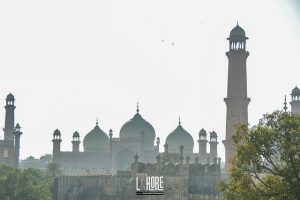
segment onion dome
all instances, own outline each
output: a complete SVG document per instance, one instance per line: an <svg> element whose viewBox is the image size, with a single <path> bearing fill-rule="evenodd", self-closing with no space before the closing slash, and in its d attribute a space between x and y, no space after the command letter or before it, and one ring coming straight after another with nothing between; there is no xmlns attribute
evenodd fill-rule
<svg viewBox="0 0 300 200"><path fill-rule="evenodd" d="M300 89L296 86L292 91L291 95L294 96L300 96Z"/></svg>
<svg viewBox="0 0 300 200"><path fill-rule="evenodd" d="M206 140L207 134L206 130L202 128L199 132L199 139L202 140Z"/></svg>
<svg viewBox="0 0 300 200"><path fill-rule="evenodd" d="M206 130L202 128L199 132L199 136L207 136Z"/></svg>
<svg viewBox="0 0 300 200"><path fill-rule="evenodd" d="M6 98L7 101L14 101L15 99L14 100L14 95L11 93L9 93Z"/></svg>
<svg viewBox="0 0 300 200"><path fill-rule="evenodd" d="M237 23L236 27L233 28L230 33L230 37L235 36L244 36L245 38L245 30L244 32L243 28L241 28Z"/></svg>
<svg viewBox="0 0 300 200"><path fill-rule="evenodd" d="M155 136L155 131L152 125L144 119L143 118L139 113L139 108L137 105L137 112L133 117L132 119L131 119L122 126L120 132L120 139L127 139L138 140L140 141L142 133L144 138L143 141L146 142L150 142L153 144L154 144Z"/></svg>
<svg viewBox="0 0 300 200"><path fill-rule="evenodd" d="M109 138L105 132L101 130L99 126L97 121L96 125L93 130L92 130L85 136L83 141L84 151L87 152L108 152L109 148Z"/></svg>
<svg viewBox="0 0 300 200"><path fill-rule="evenodd" d="M53 134L55 136L61 136L61 134L59 130L57 129L56 129Z"/></svg>
<svg viewBox="0 0 300 200"><path fill-rule="evenodd" d="M73 133L73 138L76 137L80 137L79 133L76 131Z"/></svg>
<svg viewBox="0 0 300 200"><path fill-rule="evenodd" d="M210 141L216 142L217 140L217 133L215 131L211 131L213 132L210 132Z"/></svg>
<svg viewBox="0 0 300 200"><path fill-rule="evenodd" d="M183 128L179 118L179 124L175 130L173 131L168 135L166 140L166 144L168 144L168 151L171 153L179 153L180 147L181 146L183 146L183 153L185 154L189 154L193 153L194 141L192 136Z"/></svg>

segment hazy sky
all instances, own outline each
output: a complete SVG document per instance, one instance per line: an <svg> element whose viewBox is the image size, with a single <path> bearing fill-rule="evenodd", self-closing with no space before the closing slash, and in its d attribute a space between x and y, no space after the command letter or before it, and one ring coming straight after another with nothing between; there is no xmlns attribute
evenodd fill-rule
<svg viewBox="0 0 300 200"><path fill-rule="evenodd" d="M300 85L300 24L299 5L296 0L209 1L191 0L90 0L86 1L70 0L53 0L49 1L34 0L22 1L0 1L0 97L4 106L6 96L10 91L16 96L16 120L24 128L21 140L21 159L32 155L38 157L46 153L52 153L52 134L57 127L62 133L62 150L71 150L71 137L74 131L79 131L81 138L93 128L98 116L100 127L107 133L111 127L114 131L114 137L118 137L121 126L135 114L136 102L140 102L140 114L153 125L163 144L167 135L176 128L180 115L183 127L194 137L195 143L194 150L198 152L198 131L203 128L209 131L215 130L219 136L219 154L224 157L224 148L221 140L225 138L225 128L226 106L222 98L226 97L228 61L225 53L228 49L228 43L226 39L238 20L249 38L246 49L250 52L247 64L248 82L248 95L251 99L249 107L249 121L253 126L264 113L282 108L285 94L289 95L295 85ZM0 116L0 123L4 126L4 107Z"/></svg>

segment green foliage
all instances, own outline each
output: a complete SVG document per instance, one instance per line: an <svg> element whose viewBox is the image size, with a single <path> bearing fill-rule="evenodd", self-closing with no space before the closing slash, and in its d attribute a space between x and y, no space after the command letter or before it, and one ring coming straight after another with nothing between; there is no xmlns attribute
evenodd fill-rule
<svg viewBox="0 0 300 200"><path fill-rule="evenodd" d="M235 155L231 162L230 176L227 182L221 182L220 189L225 199L232 200L238 199L273 200L291 200L300 199L300 116L277 111L271 114L267 114L260 120L259 124L249 129L244 125L238 127L236 134L233 138L233 142L235 147Z"/></svg>
<svg viewBox="0 0 300 200"><path fill-rule="evenodd" d="M1 200L51 200L50 188L52 184L52 180L48 179L43 172L39 170L31 169L22 170L15 169L5 166L0 166L0 194Z"/></svg>
<svg viewBox="0 0 300 200"><path fill-rule="evenodd" d="M56 177L62 174L61 166L57 163L51 162L53 163L49 163L47 167L47 173L49 177L54 179Z"/></svg>

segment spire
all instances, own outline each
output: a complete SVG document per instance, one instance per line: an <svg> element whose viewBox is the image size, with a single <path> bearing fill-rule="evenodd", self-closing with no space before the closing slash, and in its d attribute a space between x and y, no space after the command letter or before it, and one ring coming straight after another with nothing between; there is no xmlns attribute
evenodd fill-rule
<svg viewBox="0 0 300 200"><path fill-rule="evenodd" d="M179 115L179 125L181 125L181 119Z"/></svg>
<svg viewBox="0 0 300 200"><path fill-rule="evenodd" d="M287 112L287 107L286 96L285 94L284 104L284 108L283 106L284 112Z"/></svg>
<svg viewBox="0 0 300 200"><path fill-rule="evenodd" d="M238 19L237 21L237 26L239 26Z"/></svg>
<svg viewBox="0 0 300 200"><path fill-rule="evenodd" d="M137 109L136 110L138 114L139 112L139 103L137 101Z"/></svg>

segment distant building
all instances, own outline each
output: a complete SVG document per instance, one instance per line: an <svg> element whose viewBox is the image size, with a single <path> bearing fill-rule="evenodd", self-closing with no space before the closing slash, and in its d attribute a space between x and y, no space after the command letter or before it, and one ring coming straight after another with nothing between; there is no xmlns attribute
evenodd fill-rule
<svg viewBox="0 0 300 200"><path fill-rule="evenodd" d="M7 95L6 100L5 111L6 109L5 118L5 125L3 130L4 132L4 140L0 140L0 164L6 165L11 167L18 168L19 164L20 144L20 137L22 134L20 125L17 123L15 127L14 111L15 109L16 108L14 104L15 100L14 96L11 93Z"/></svg>
<svg viewBox="0 0 300 200"><path fill-rule="evenodd" d="M78 132L74 132L72 143L73 146L72 151L65 152L60 150L62 140L60 131L56 129L53 134L53 162L59 163L66 174L83 175L83 171L94 174L106 172L108 170L112 173L116 172L116 170L129 170L135 154L138 154L141 162L148 163L154 163L156 157L159 153L160 138L156 137L156 145L154 145L156 135L153 126L143 118L139 112L139 107L137 107L137 111L133 118L131 119L122 126L120 130L120 138L114 138L112 130L109 130L109 136L99 127L98 120L95 127L84 137L83 144L84 150L80 152L80 136ZM208 142L206 130L202 129L199 134L199 152L195 153L193 152L194 142L193 137L182 127L180 119L179 124L176 129L169 134L165 143L165 150L169 153L178 153L179 147L184 146L183 155L188 156L192 159L198 157L201 162L207 162L208 157L212 160L218 157L217 150L217 135L214 131L210 133L210 153L207 153L206 147Z"/></svg>

